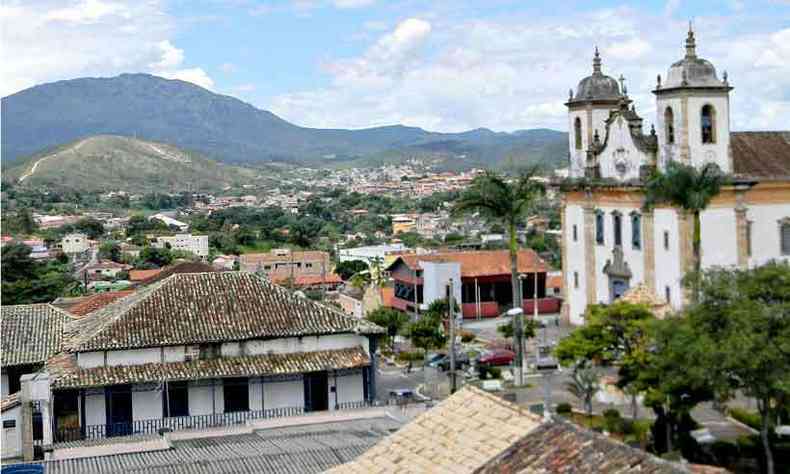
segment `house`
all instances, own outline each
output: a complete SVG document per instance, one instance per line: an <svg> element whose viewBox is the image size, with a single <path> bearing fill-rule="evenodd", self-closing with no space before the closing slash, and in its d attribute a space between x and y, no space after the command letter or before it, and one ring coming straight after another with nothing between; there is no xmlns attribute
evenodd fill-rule
<svg viewBox="0 0 790 474"><path fill-rule="evenodd" d="M349 285L340 292L339 292L337 301L344 313L357 318L363 318L365 315L363 301L364 292L362 289Z"/></svg>
<svg viewBox="0 0 790 474"><path fill-rule="evenodd" d="M37 260L43 260L47 259L51 257L51 253L43 240L24 240L20 242L31 249L30 258Z"/></svg>
<svg viewBox="0 0 790 474"><path fill-rule="evenodd" d="M403 243L392 243L388 244L339 249L337 251L338 261L342 262L347 261L359 260L364 262L371 266L376 262L383 262L386 256L394 252L401 252L407 249Z"/></svg>
<svg viewBox="0 0 790 474"><path fill-rule="evenodd" d="M209 246L208 235L177 234L173 236L160 236L154 237L151 241L151 246L155 248L165 248L177 251L189 252L199 257L204 258L208 257L209 251Z"/></svg>
<svg viewBox="0 0 790 474"><path fill-rule="evenodd" d="M88 314L98 310L119 299L128 296L133 293L133 290L122 290L118 291L107 291L88 296L76 303L65 308L66 311L76 319L80 318Z"/></svg>
<svg viewBox="0 0 790 474"><path fill-rule="evenodd" d="M63 326L62 352L50 358L43 370L23 382L23 393L37 394L44 423L44 441L100 438L121 435L154 433L161 428L203 427L237 423L251 419L359 406L375 398L376 337L384 330L366 321L348 317L328 307L298 296L253 274L242 272L177 273Z"/></svg>
<svg viewBox="0 0 790 474"><path fill-rule="evenodd" d="M455 282L454 291L456 301L460 302L463 318L486 318L499 316L513 305L512 284L509 250L493 250L489 251L469 251L447 252L425 255L401 255L387 268L394 282L394 296L391 307L408 312L424 309L434 300L446 298L445 288L450 278ZM537 277L537 304L539 313L553 313L559 311L559 299L546 296L546 274L549 266L532 250L523 249L518 252L518 271L522 276L523 310L530 315L534 310Z"/></svg>
<svg viewBox="0 0 790 474"><path fill-rule="evenodd" d="M401 233L411 232L415 230L417 223L414 217L410 215L393 215L392 218L392 234L397 235Z"/></svg>
<svg viewBox="0 0 790 474"><path fill-rule="evenodd" d="M61 247L64 254L71 255L78 254L86 252L90 247L90 243L86 234L82 233L71 233L64 236L61 242Z"/></svg>
<svg viewBox="0 0 790 474"><path fill-rule="evenodd" d="M328 470L330 474L407 473L444 472L457 474L470 473L594 473L623 474L637 472L647 472L655 474L677 474L693 472L691 466L673 463L562 419L545 419L528 412L525 408L468 385L426 412L421 414L350 462Z"/></svg>
<svg viewBox="0 0 790 474"><path fill-rule="evenodd" d="M326 275L332 271L329 253L321 251L292 251L288 249L275 249L267 253L244 254L239 257L241 271L262 273L271 278L290 278L294 280L298 277L307 275L314 276Z"/></svg>
<svg viewBox="0 0 790 474"><path fill-rule="evenodd" d="M20 376L38 371L50 357L61 350L63 326L74 319L68 313L49 304L32 304L30 305L5 305L0 307L0 313L2 320L2 327L0 344L2 348L2 371L1 396L5 397L20 390Z"/></svg>
<svg viewBox="0 0 790 474"><path fill-rule="evenodd" d="M235 265L237 261L237 257L233 255L220 255L215 258L212 262L212 266L216 269L221 270L233 270Z"/></svg>
<svg viewBox="0 0 790 474"><path fill-rule="evenodd" d="M183 222L166 215L162 213L159 213L149 216L149 220L158 220L162 222L170 228L176 230L180 232L186 232L189 228L189 224Z"/></svg>
<svg viewBox="0 0 790 474"><path fill-rule="evenodd" d="M628 289L643 283L654 296L679 311L689 298L681 280L693 267L694 216L674 206L661 204L645 211L645 180L656 170L663 171L673 162L700 168L714 162L723 173L731 177L700 215L701 267L751 268L773 260L790 261L790 132L731 132L730 127L730 93L733 88L725 74L720 79L713 64L698 56L695 32L688 30L684 57L671 65L663 81L659 74L655 89L656 127L645 133L642 118L637 114L627 93L615 79L604 74L599 53L595 51L592 74L582 79L568 101L570 177L575 186L555 186L562 194L561 216L564 302L564 318L574 324L583 324L588 305L609 303L623 296Z"/></svg>
<svg viewBox="0 0 790 474"><path fill-rule="evenodd" d="M273 274L270 278L272 282L285 286L301 289L314 289L329 290L333 291L340 287L343 283L342 278L337 274L333 272L322 275L299 275L292 278L287 274Z"/></svg>
<svg viewBox="0 0 790 474"><path fill-rule="evenodd" d="M203 262L177 261L177 262L164 268L160 269L156 272L137 282L137 286L147 286L161 281L174 274L189 273L200 273L213 272L217 271L214 267Z"/></svg>
<svg viewBox="0 0 790 474"><path fill-rule="evenodd" d="M129 280L134 283L140 282L154 277L159 274L162 270L160 267L155 269L133 269L129 271Z"/></svg>
<svg viewBox="0 0 790 474"><path fill-rule="evenodd" d="M101 260L93 264L88 265L81 270L81 278L85 278L89 280L114 279L122 272L128 271L133 268L132 265L119 263L109 260Z"/></svg>

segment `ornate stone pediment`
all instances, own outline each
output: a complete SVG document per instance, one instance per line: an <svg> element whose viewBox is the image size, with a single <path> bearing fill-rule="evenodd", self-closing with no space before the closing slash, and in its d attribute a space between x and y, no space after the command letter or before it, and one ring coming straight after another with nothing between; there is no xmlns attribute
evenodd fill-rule
<svg viewBox="0 0 790 474"><path fill-rule="evenodd" d="M610 277L626 279L630 279L632 277L632 273L628 265L624 260L622 248L619 246L615 246L613 253L613 260L608 258L602 272Z"/></svg>

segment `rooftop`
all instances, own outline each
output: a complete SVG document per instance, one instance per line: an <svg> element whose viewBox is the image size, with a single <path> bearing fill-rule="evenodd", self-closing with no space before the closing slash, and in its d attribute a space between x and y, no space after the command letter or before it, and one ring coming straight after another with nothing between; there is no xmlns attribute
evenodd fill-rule
<svg viewBox="0 0 790 474"><path fill-rule="evenodd" d="M119 299L127 296L133 293L133 290L123 290L119 291L113 291L97 293L88 297L72 306L68 307L66 310L74 316L81 317L99 309Z"/></svg>
<svg viewBox="0 0 790 474"><path fill-rule="evenodd" d="M461 276L466 277L480 277L507 274L511 273L509 250L493 250L489 251L470 251L448 252L425 255L402 255L390 265L390 270L402 260L411 270L421 269L419 262L423 261L438 262L457 262L461 264ZM519 273L544 272L548 270L546 263L531 249L523 249L518 251L518 269Z"/></svg>
<svg viewBox="0 0 790 474"><path fill-rule="evenodd" d="M324 305L294 295L284 288L263 280L252 273L239 272L176 273L127 297L116 301L69 325L67 331L72 336L66 347L75 352L247 340L259 338L348 333L368 334L382 332L381 328L365 321L349 317Z"/></svg>
<svg viewBox="0 0 790 474"><path fill-rule="evenodd" d="M63 342L63 327L73 319L69 314L49 304L32 304L26 305L2 306L0 313L2 317L2 337L0 343L2 350L2 367L42 363L60 350Z"/></svg>
<svg viewBox="0 0 790 474"><path fill-rule="evenodd" d="M790 178L790 131L764 132L733 132L730 136L730 146L733 158L734 174L758 178Z"/></svg>

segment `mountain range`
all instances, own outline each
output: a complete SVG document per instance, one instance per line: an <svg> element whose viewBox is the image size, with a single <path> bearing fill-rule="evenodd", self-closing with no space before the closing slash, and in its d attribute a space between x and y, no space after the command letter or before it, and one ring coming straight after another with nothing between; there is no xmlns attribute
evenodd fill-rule
<svg viewBox="0 0 790 474"><path fill-rule="evenodd" d="M556 165L565 161L568 134L548 129L525 130L509 133L480 129L459 133L439 133L398 125L355 130L306 128L291 123L271 113L229 96L217 94L188 82L166 79L146 74L124 74L108 78L81 78L38 85L3 98L0 102L3 117L1 135L3 167L19 159L78 140L97 135L119 135L175 145L185 150L197 151L208 158L225 162L251 164L277 161L316 166L341 163L386 162L416 157L437 159L447 167L496 166L503 163Z"/></svg>

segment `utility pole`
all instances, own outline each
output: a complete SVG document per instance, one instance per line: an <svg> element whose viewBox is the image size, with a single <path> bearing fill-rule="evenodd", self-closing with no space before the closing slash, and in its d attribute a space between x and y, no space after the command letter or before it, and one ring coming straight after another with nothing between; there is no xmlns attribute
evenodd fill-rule
<svg viewBox="0 0 790 474"><path fill-rule="evenodd" d="M450 279L447 287L448 314L449 334L449 356L450 358L449 363L451 382L450 392L451 394L455 393L457 386L455 363L456 356L455 351L455 321L453 291L453 279Z"/></svg>

